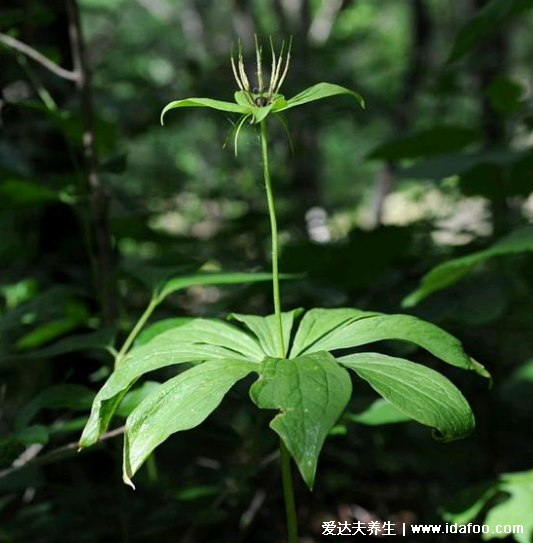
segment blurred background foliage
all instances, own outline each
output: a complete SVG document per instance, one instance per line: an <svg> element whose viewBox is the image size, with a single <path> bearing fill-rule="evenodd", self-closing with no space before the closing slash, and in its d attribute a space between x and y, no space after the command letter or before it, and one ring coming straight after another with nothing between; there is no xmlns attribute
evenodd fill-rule
<svg viewBox="0 0 533 543"><path fill-rule="evenodd" d="M364 410L374 398L364 385L325 447L313 495L299 485L299 515L305 542L321 541L322 521L464 522L525 525L519 543L533 541L533 444L531 440L533 372L533 207L532 0L379 0L225 0L89 0L69 1L5 0L0 9L0 541L172 542L283 541L284 519L276 466L276 442L266 426L270 414L248 413L238 387L206 425L167 442L140 474L136 494L120 481L121 420L102 445L78 455L75 447L95 391L111 370L112 357L148 302L155 282L199 270L255 271L268 269L269 241L257 134L247 129L237 158L222 145L231 127L224 115L191 110L169 115L164 129L157 120L162 107L172 99L196 95L231 100L235 88L229 64L230 45L239 35L251 53L254 32L277 39L294 35L293 64L284 89L288 97L316 81L329 81L355 89L367 99L364 113L346 98L297 111L289 118L296 151L292 157L281 128L273 125L272 163L280 217L283 271L306 274L283 285L285 307L353 306L393 312L404 310L429 319L454 333L495 376L492 390L467 375L449 372L471 401L478 421L476 434L464 442L442 445L412 423L388 424L387 413ZM229 311L271 313L269 284L194 286L171 293L151 320L192 315L225 316ZM88 92L34 60L12 42L25 44L68 71L76 62L76 11L79 6L89 71ZM157 375L129 396L120 411L124 416L157 381ZM95 136L93 163L82 150L86 135Z"/></svg>

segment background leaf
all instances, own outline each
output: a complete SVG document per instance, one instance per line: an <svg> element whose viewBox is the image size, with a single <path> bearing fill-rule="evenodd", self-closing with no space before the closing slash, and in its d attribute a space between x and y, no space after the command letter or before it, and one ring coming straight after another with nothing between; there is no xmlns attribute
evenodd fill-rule
<svg viewBox="0 0 533 543"><path fill-rule="evenodd" d="M412 307L434 292L441 290L457 282L479 265L491 258L499 256L533 251L533 228L528 226L518 230L505 237L489 248L461 257L450 260L435 267L422 278L420 286L405 298L402 303L404 307Z"/></svg>
<svg viewBox="0 0 533 543"><path fill-rule="evenodd" d="M452 62L460 59L474 48L498 32L502 30L502 26L506 23L513 17L533 7L533 0L492 0L476 13L460 30L453 46L449 61Z"/></svg>
<svg viewBox="0 0 533 543"><path fill-rule="evenodd" d="M349 420L356 423L371 426L377 426L385 424L391 424L409 421L411 418L397 408L392 404L383 398L379 398L373 402L364 410L356 414L352 413L345 414L345 417Z"/></svg>

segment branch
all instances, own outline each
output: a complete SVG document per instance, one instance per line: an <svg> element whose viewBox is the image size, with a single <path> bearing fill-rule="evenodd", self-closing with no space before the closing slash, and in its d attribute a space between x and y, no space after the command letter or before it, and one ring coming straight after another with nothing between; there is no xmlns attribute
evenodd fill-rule
<svg viewBox="0 0 533 543"><path fill-rule="evenodd" d="M69 32L74 68L77 75L76 86L79 95L83 132L83 152L84 162L92 210L91 217L95 257L97 266L96 277L103 321L105 325L112 326L116 319L118 311L117 302L117 293L115 279L115 255L109 225L109 197L100 176L96 144L95 118L90 79L90 72L88 67L78 5L76 0L67 0L67 9L69 20Z"/></svg>
<svg viewBox="0 0 533 543"><path fill-rule="evenodd" d="M76 72L65 69L43 55L35 49L24 43L12 37L0 32L0 42L6 46L23 54L32 59L59 77L71 81L76 81L78 76Z"/></svg>
<svg viewBox="0 0 533 543"><path fill-rule="evenodd" d="M51 451L41 456L36 456L41 449L34 449L36 453L32 451L33 444L27 449L14 461L10 467L0 471L0 479L29 466L38 466L47 464L58 460L71 453L79 450L79 443L76 441L67 444ZM99 443L123 434L125 426L120 427L102 434L99 440Z"/></svg>

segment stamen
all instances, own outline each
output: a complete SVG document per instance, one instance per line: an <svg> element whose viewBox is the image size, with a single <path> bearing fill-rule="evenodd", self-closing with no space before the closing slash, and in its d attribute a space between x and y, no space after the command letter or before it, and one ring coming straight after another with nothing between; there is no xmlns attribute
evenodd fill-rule
<svg viewBox="0 0 533 543"><path fill-rule="evenodd" d="M276 57L273 40L272 41L272 36L269 36L270 45L271 49L272 63L270 77L268 93L268 98L270 102L273 96L274 85L273 87L277 63L276 61Z"/></svg>
<svg viewBox="0 0 533 543"><path fill-rule="evenodd" d="M276 72L274 77L273 92L273 97L274 97L277 91L275 90L279 87L277 83L279 79L281 68L281 67L283 60L283 54L285 45L285 41L283 39L279 57L277 63Z"/></svg>
<svg viewBox="0 0 533 543"><path fill-rule="evenodd" d="M259 89L259 92L262 96L264 86L262 68L262 48L259 44L257 35L254 33L256 52L257 74L258 85Z"/></svg>
<svg viewBox="0 0 533 543"><path fill-rule="evenodd" d="M231 64L234 77L237 83L240 90L244 92L244 88L242 83L238 75L236 66L233 53L233 42L231 45Z"/></svg>
<svg viewBox="0 0 533 543"><path fill-rule="evenodd" d="M239 44L239 58L238 62L239 66L239 71L244 88L246 91L250 92L250 86L249 81L245 72L243 56L243 50L242 43L239 39L238 46Z"/></svg>
<svg viewBox="0 0 533 543"><path fill-rule="evenodd" d="M291 36L289 40L289 42L287 56L285 67L282 75L275 91L275 94L278 94L285 79L288 72L289 67L291 58L291 54L292 42L293 37Z"/></svg>

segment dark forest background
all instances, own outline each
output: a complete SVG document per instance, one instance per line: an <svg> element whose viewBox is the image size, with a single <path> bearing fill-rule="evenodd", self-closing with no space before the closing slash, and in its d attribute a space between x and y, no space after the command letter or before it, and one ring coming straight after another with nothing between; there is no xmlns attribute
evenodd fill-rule
<svg viewBox="0 0 533 543"><path fill-rule="evenodd" d="M231 101L235 87L229 61L231 43L241 36L251 62L254 36L294 37L292 67L283 90L288 97L321 80L355 89L367 99L364 112L346 97L295 110L289 118L295 151L292 157L282 129L272 126L272 166L281 233L281 270L304 275L282 284L285 307L355 307L419 315L451 331L493 373L493 387L461 372L446 371L470 400L477 418L476 434L459 443L441 444L415 423L389 424L363 410L374 396L363 386L323 450L314 493L297 483L302 542L322 541L322 521L467 522L525 525L518 543L531 543L533 531L533 256L533 105L533 2L529 0L222 0L215 2L184 0L3 0L0 13L0 542L283 542L284 522L274 434L268 430L269 414L246 409L248 401L238 386L203 427L170 439L138 475L136 493L121 483L121 418L103 444L78 454L76 445L94 395L112 368L112 356L147 305L154 281L196 269L246 271L269 270L269 228L256 132L245 130L238 158L222 146L231 126L224 114L192 109L169 114L165 127L159 126L160 111L170 100L198 95ZM268 282L250 285L196 286L171 294L152 319L195 315L226 316L230 311L272 313ZM441 536L434 541L478 541L480 536ZM442 266L422 283L421 279L437 265Z"/></svg>

